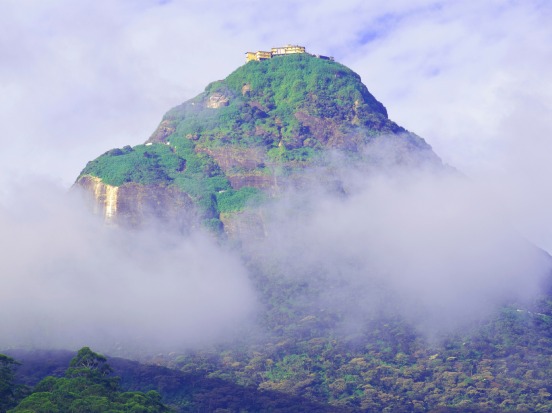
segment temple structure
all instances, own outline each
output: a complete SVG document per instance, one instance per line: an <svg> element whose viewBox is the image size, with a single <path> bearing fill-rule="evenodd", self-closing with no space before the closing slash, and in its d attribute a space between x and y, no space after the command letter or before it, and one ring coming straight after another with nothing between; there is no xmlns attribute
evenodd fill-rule
<svg viewBox="0 0 552 413"><path fill-rule="evenodd" d="M276 56L283 56L293 54L300 54L307 53L305 46L293 45L289 44L281 47L273 47L270 52L268 51L246 52L246 62L253 61L260 61L272 58ZM334 60L333 57L324 56L320 55L312 55L318 58L329 60Z"/></svg>

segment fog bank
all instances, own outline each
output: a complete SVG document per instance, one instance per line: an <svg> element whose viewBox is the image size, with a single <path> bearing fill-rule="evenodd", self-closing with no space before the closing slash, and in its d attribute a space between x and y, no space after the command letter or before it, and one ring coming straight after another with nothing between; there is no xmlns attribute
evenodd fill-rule
<svg viewBox="0 0 552 413"><path fill-rule="evenodd" d="M549 255L523 238L516 230L501 204L481 187L453 170L438 171L433 167L415 169L389 164L384 153L381 169L338 161L330 167L336 180L342 183L341 191L328 190L327 185L316 185L287 193L283 198L263 211L268 223L264 229L267 236L262 242L256 241L246 247L267 270L284 277L296 278L317 286L320 291L316 311L335 311L358 330L364 321L382 313L382 309L401 314L416 325L420 331L434 335L448 332L486 318L504 304L525 305L541 293L544 284L550 276L551 260ZM313 182L321 176L320 171L314 171Z"/></svg>
<svg viewBox="0 0 552 413"><path fill-rule="evenodd" d="M15 346L77 348L85 344L103 351L139 349L179 349L226 339L247 322L256 306L256 300L245 269L238 258L224 250L211 237L198 232L184 238L151 229L147 231L126 231L104 224L99 217L92 216L78 193L69 193L50 183L42 181L14 189L9 201L0 207L0 235L2 287L0 291L0 345L4 347Z"/></svg>

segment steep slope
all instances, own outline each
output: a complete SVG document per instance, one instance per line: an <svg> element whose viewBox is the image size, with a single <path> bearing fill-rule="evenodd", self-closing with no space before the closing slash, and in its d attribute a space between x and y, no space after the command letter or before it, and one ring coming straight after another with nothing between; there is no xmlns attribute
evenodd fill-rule
<svg viewBox="0 0 552 413"><path fill-rule="evenodd" d="M231 216L244 209L246 204L275 194L292 185L309 185L303 173L308 166L325 166L330 152L337 151L353 159L369 158L363 149L380 136L397 146L394 162L440 165L440 161L425 141L389 120L385 107L372 96L357 74L341 64L305 54L278 57L264 61L252 61L239 68L224 80L211 83L202 94L170 110L145 145L111 150L89 163L75 182L93 195L97 205L107 219L137 225L152 216L178 221L181 226L190 226L200 218L210 227L220 229L224 220L227 229L233 227ZM160 211L174 211L163 215Z"/></svg>

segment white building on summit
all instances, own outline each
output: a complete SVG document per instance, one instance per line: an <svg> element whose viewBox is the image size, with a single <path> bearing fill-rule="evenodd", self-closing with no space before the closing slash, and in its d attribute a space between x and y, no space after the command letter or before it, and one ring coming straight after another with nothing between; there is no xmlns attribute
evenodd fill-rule
<svg viewBox="0 0 552 413"><path fill-rule="evenodd" d="M293 45L289 44L281 47L273 47L270 52L268 51L246 52L246 62L253 61L260 61L270 59L276 56L283 56L293 54L303 54L307 53L305 46ZM333 57L324 56L318 55L311 55L319 58L329 60L334 60Z"/></svg>

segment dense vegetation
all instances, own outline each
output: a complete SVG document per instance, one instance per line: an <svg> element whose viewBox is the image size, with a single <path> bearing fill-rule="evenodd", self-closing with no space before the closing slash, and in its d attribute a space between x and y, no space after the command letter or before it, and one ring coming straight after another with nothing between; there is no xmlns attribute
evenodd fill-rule
<svg viewBox="0 0 552 413"><path fill-rule="evenodd" d="M542 298L531 310L504 307L494 318L458 335L453 335L432 343L425 340L399 318L389 318L370 321L361 336L347 338L342 335L331 334L314 320L298 320L287 325L287 331L255 342L244 341L209 349L154 358L155 364L167 364L173 369L116 359L109 361L120 378L120 386L132 391L121 394L112 378L105 375L108 370L103 367L83 375L74 362L63 378L45 378L14 412L24 411L22 407L58 401L93 404L112 402L114 410L132 402L160 409L158 397L153 393L135 393L155 389L161 394L164 402L183 412L433 412L552 412L552 300ZM44 355L37 360L24 362L33 365L24 373L30 375L41 370L40 363L45 363L52 372L57 367ZM88 382L85 392L81 382Z"/></svg>
<svg viewBox="0 0 552 413"><path fill-rule="evenodd" d="M441 345L428 345L398 320L381 320L371 323L369 332L361 339L349 342L326 336L306 337L287 335L278 341L251 348L246 352L228 351L221 354L200 352L177 359L177 366L185 370L201 368L212 377L219 377L245 385L256 385L260 389L279 391L316 400L324 400L335 406L346 407L353 411L426 412L441 406L483 409L551 412L552 408L550 397L552 365L551 356L550 321L518 314L513 310L507 310L495 320L482 326L480 331L467 336L449 338Z"/></svg>
<svg viewBox="0 0 552 413"><path fill-rule="evenodd" d="M324 143L297 114L302 113L318 119L328 119L339 124L339 129L350 132L351 128L363 126L369 134L395 133L404 130L388 120L385 107L373 97L362 83L359 76L343 65L307 55L295 55L258 62L250 62L236 70L224 80L212 83L207 87L204 94L169 111L163 119L176 125L176 132L194 139L207 146L230 144L275 147L282 142L287 150L305 146L320 149ZM222 96L228 99L228 104L216 110L203 110L204 102L213 95Z"/></svg>
<svg viewBox="0 0 552 413"><path fill-rule="evenodd" d="M4 412L9 408L14 406L17 402L20 399L24 396L27 390L25 386L16 383L15 378L15 368L19 363L12 358L2 354L0 354L0 412Z"/></svg>
<svg viewBox="0 0 552 413"><path fill-rule="evenodd" d="M17 413L95 412L99 413L110 412L160 413L171 411L161 403L161 397L156 391L140 392L122 392L119 387L117 378L110 376L111 368L106 362L106 358L84 346L71 361L64 377L58 378L50 376L45 378L37 384L31 394L23 399L16 407L8 412Z"/></svg>
<svg viewBox="0 0 552 413"><path fill-rule="evenodd" d="M308 400L323 402L345 411L387 412L478 411L552 412L552 300L548 295L528 306L505 306L490 318L483 318L476 324L430 339L392 311L386 311L361 320L361 328L343 330L343 314L326 310L314 312L308 297L318 293L302 281L292 282L264 277L257 281L267 310L260 315L266 334L260 339L246 335L241 342L170 357L164 362L187 374L199 374L260 391L279 392ZM219 387L196 390L210 395L208 400L219 400L219 407L228 408ZM188 396L190 412L202 404L192 394ZM236 412L245 405L233 404Z"/></svg>

